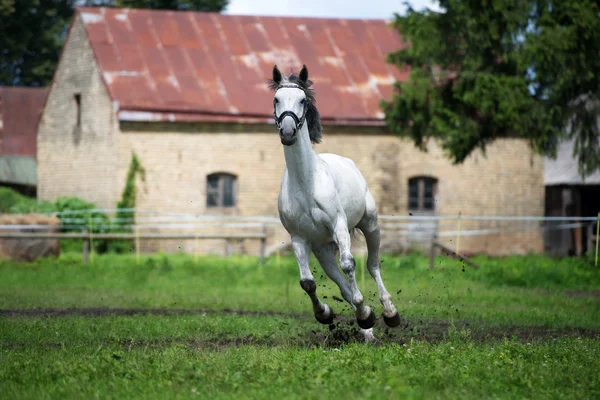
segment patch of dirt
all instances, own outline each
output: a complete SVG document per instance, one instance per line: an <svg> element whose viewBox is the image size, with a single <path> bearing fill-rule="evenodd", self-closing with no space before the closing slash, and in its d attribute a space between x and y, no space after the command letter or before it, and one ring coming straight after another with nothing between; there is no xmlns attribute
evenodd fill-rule
<svg viewBox="0 0 600 400"><path fill-rule="evenodd" d="M380 318L373 329L376 337L375 345L390 343L404 344L414 340L436 343L448 341L450 337L450 331L454 330L456 334L474 342L492 342L507 339L528 343L544 341L550 341L566 337L575 337L600 339L600 330L581 328L556 328L541 326L513 325L507 326L490 326L479 323L471 323L467 321L456 321L420 319L403 320L402 325L396 328L388 328ZM325 347L338 347L344 344L358 342L364 342L364 338L354 320L350 317L338 317L328 332L313 330L307 334L308 342Z"/></svg>
<svg viewBox="0 0 600 400"><path fill-rule="evenodd" d="M548 296L565 296L573 298L582 299L590 299L595 301L600 302L600 290L595 289L593 290L560 290L545 288L547 289L534 289L535 293L536 293Z"/></svg>
<svg viewBox="0 0 600 400"><path fill-rule="evenodd" d="M254 311L223 309L222 310L208 309L187 309L165 308L114 308L93 307L89 308L43 308L21 309L0 309L0 317L56 317L79 316L93 317L112 316L126 316L149 315L167 316L172 315L176 316L181 315L225 314L236 315L265 316L304 317L307 315L266 311Z"/></svg>
<svg viewBox="0 0 600 400"><path fill-rule="evenodd" d="M312 314L299 314L234 310L172 309L168 308L148 309L104 308L45 308L43 309L0 309L0 317L57 317L80 316L92 317L113 316L157 315L161 316L217 314L259 316L278 316L306 320L307 331L290 338L283 343L274 339L251 336L236 338L218 338L202 340L183 340L179 339L141 342L123 341L117 344L126 347L146 347L161 346L178 343L201 349L206 348L215 350L244 345L256 345L269 347L290 346L335 348L351 343L364 343L364 337L352 315L337 315L332 325L326 327L316 322ZM450 340L450 331L454 330L456 335L475 342L493 342L506 338L528 343L554 340L565 337L576 337L600 339L600 330L581 328L554 328L542 326L525 326L521 325L501 326L489 326L479 322L438 320L422 318L405 319L398 328L388 328L379 317L373 330L376 338L374 346L391 343L402 344L408 343L411 339L436 343Z"/></svg>
<svg viewBox="0 0 600 400"><path fill-rule="evenodd" d="M576 298L585 299L590 298L596 301L600 302L600 290L569 290L564 292L567 296Z"/></svg>
<svg viewBox="0 0 600 400"><path fill-rule="evenodd" d="M94 342L94 346L106 346L117 345L125 349L152 348L160 348L166 346L179 344L196 349L222 350L227 348L248 345L271 347L283 346L283 343L277 343L271 339L265 338L258 338L250 334L249 336L237 338L221 338L199 339L172 339L150 340L142 340L140 341L128 339L109 341L104 340L102 341ZM6 345L0 344L0 348L17 349L23 349L31 347L31 343L21 343L17 342ZM46 348L62 348L66 346L62 343L46 343L42 346Z"/></svg>

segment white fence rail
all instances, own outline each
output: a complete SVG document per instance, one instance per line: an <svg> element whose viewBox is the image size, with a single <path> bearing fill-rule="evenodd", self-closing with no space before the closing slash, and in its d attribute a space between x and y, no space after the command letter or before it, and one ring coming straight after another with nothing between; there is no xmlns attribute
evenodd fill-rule
<svg viewBox="0 0 600 400"><path fill-rule="evenodd" d="M289 239L277 216L234 216L202 215L135 209L94 209L46 214L59 217L62 223L59 227L37 224L0 225L0 239L20 239L50 237L42 235L58 229L68 232L52 233L52 238L66 239L71 238L89 239L92 235L97 239L109 240L114 239L195 239L221 239L225 241L243 239L257 239L261 241L261 256L285 249ZM401 241L418 242L426 246L436 238L453 237L472 237L541 230L545 233L549 232L582 228L586 230L590 244L597 239L593 228L598 222L598 216L576 217L503 216L419 216L379 215L382 237L382 242L392 243ZM114 218L118 211L133 214L133 218ZM266 240L275 236L278 240L270 248L266 248ZM109 219L89 216L94 213L104 213ZM121 233L124 229L131 233Z"/></svg>

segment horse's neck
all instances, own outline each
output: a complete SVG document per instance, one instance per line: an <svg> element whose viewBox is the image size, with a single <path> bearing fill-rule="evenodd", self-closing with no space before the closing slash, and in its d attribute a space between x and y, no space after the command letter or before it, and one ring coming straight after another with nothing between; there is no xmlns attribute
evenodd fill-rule
<svg viewBox="0 0 600 400"><path fill-rule="evenodd" d="M294 186L303 186L312 191L312 184L318 160L317 155L313 149L309 136L307 124L303 125L301 132L298 133L298 140L293 146L284 146L284 152L288 173L289 179L293 182Z"/></svg>

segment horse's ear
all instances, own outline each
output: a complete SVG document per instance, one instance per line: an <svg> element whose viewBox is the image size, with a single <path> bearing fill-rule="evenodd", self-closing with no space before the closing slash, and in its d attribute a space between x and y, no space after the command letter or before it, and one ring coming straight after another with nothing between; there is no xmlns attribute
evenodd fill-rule
<svg viewBox="0 0 600 400"><path fill-rule="evenodd" d="M278 65L274 65L273 71L272 74L273 81L277 84L280 84L282 79L282 75L280 71L277 66Z"/></svg>
<svg viewBox="0 0 600 400"><path fill-rule="evenodd" d="M299 79L303 82L306 83L308 79L308 71L306 65L303 65L299 75Z"/></svg>

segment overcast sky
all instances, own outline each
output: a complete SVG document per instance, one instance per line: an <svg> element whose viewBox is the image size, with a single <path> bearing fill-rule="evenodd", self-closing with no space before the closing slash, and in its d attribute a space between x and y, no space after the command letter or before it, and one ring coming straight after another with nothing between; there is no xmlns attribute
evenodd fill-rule
<svg viewBox="0 0 600 400"><path fill-rule="evenodd" d="M383 19L392 19L395 12L401 14L405 11L404 0L231 0L225 12L226 14L247 15L317 17L350 18ZM427 7L435 11L439 11L438 1L429 0L410 0L409 2L413 8L418 10Z"/></svg>

